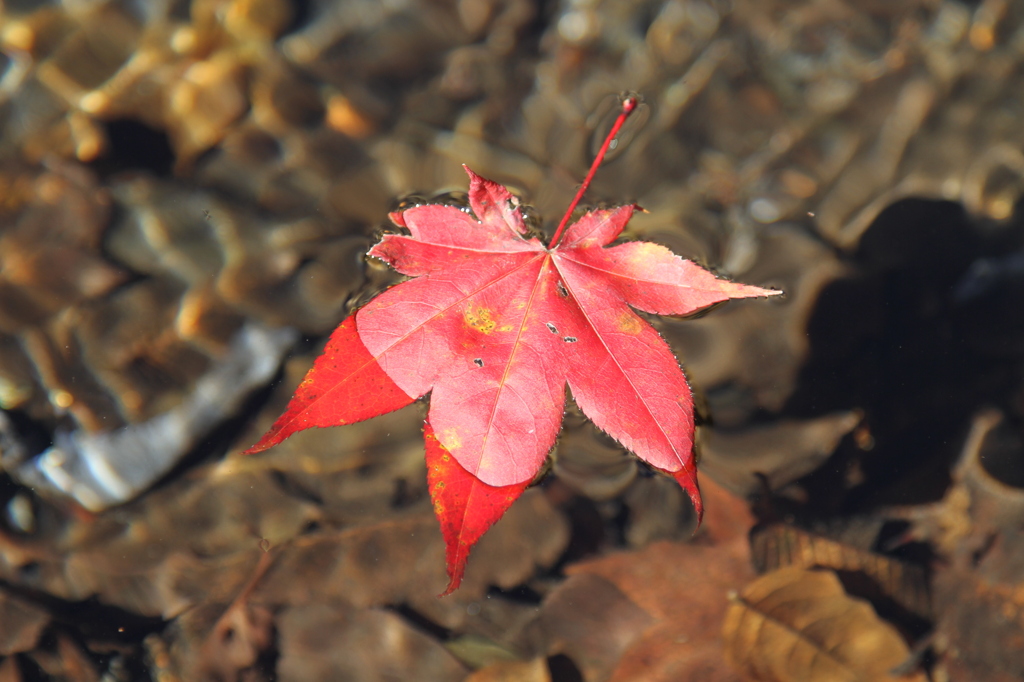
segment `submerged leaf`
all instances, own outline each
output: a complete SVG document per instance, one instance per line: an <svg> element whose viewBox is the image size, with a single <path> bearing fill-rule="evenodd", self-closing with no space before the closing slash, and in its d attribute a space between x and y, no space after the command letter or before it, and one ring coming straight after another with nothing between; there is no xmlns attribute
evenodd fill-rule
<svg viewBox="0 0 1024 682"><path fill-rule="evenodd" d="M769 682L880 682L900 680L924 680L923 675L902 677L890 672L909 657L910 651L896 629L879 618L868 602L848 596L835 574L828 571L812 571L791 567L766 574L747 586L728 608L722 630L726 648L726 655L731 664L751 679Z"/></svg>

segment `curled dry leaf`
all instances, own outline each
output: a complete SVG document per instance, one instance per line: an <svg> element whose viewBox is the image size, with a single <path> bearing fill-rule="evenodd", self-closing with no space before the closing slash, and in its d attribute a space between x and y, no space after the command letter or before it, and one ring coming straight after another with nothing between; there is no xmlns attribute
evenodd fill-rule
<svg viewBox="0 0 1024 682"><path fill-rule="evenodd" d="M923 673L903 678L890 672L909 658L910 650L895 628L881 620L867 602L847 596L835 574L827 571L812 571L789 566L765 575L748 585L729 606L722 629L727 660L750 679L768 682L891 682L898 680L924 682Z"/></svg>
<svg viewBox="0 0 1024 682"><path fill-rule="evenodd" d="M751 535L751 550L755 568L762 573L789 566L805 568L825 568L840 571L851 571L860 573L869 581L872 594L861 594L873 599L876 595L890 599L911 613L926 619L931 617L930 595L923 566L864 550L792 527L781 524L773 524L757 530Z"/></svg>

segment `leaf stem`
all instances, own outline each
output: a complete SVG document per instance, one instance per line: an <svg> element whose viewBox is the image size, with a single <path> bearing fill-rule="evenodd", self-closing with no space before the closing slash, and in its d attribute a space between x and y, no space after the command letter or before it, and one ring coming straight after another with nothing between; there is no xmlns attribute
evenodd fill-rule
<svg viewBox="0 0 1024 682"><path fill-rule="evenodd" d="M613 141L628 117L635 110L638 103L637 96L629 95L623 98L620 112L597 154L588 173L558 226L548 247L550 249L554 249L558 242L573 212L584 195Z"/></svg>

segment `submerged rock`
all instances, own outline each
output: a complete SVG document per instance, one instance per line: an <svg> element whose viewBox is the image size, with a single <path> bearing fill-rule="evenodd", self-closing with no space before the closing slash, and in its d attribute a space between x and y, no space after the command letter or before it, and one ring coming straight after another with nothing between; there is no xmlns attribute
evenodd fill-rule
<svg viewBox="0 0 1024 682"><path fill-rule="evenodd" d="M178 404L150 419L110 431L88 433L82 430L56 432L54 446L10 471L18 480L40 492L50 491L70 496L88 510L96 512L132 499L157 481L221 421L234 415L251 391L265 384L278 369L280 361L296 338L292 329L269 329L249 322L237 333L224 357L209 371L199 377L192 388Z"/></svg>

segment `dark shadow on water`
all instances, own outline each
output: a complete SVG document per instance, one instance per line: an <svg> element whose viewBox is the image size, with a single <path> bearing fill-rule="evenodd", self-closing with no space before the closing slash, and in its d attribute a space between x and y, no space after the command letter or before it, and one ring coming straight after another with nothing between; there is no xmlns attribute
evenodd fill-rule
<svg viewBox="0 0 1024 682"><path fill-rule="evenodd" d="M175 160L169 137L166 133L133 119L116 119L105 123L105 129L110 148L90 165L103 178L120 172L135 170L147 170L162 178L169 175Z"/></svg>
<svg viewBox="0 0 1024 682"><path fill-rule="evenodd" d="M870 446L847 437L836 456L804 482L811 497L806 511L813 514L851 513L882 504L914 504L939 499L948 485L950 467L957 457L973 412L985 405L1007 405L1017 384L1024 351L1024 279L1008 270L1003 279L977 286L971 279L979 262L995 262L1022 248L1021 212L1008 226L980 225L971 221L961 206L951 202L911 199L897 202L881 213L864 235L850 259L853 273L828 285L818 299L808 324L810 350L796 390L784 410L789 416L805 418L857 407L864 411Z"/></svg>

